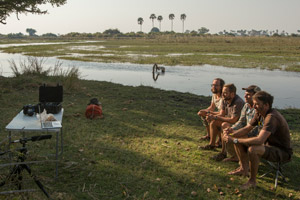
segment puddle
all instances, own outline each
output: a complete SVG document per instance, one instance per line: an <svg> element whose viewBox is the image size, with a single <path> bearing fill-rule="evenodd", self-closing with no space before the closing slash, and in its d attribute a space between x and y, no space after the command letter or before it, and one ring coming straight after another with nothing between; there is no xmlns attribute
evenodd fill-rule
<svg viewBox="0 0 300 200"><path fill-rule="evenodd" d="M236 54L224 54L210 53L203 53L200 55L206 55L219 56L240 56L242 55Z"/></svg>
<svg viewBox="0 0 300 200"><path fill-rule="evenodd" d="M167 54L166 56L171 57L175 56L173 57L180 56L185 56L194 55L194 53L170 53L172 54Z"/></svg>
<svg viewBox="0 0 300 200"><path fill-rule="evenodd" d="M77 53L74 53L66 55L69 57L94 57L92 56L96 57L97 55L97 57L102 56L120 56L120 55L105 53L101 54L103 53L95 54L83 54Z"/></svg>
<svg viewBox="0 0 300 200"><path fill-rule="evenodd" d="M92 51L101 49L105 49L106 48L105 46L101 46L95 45L96 46L92 45L88 45L90 46L72 46L68 48L71 50L81 50Z"/></svg>
<svg viewBox="0 0 300 200"><path fill-rule="evenodd" d="M134 57L158 57L158 55L144 54L126 54L127 56Z"/></svg>

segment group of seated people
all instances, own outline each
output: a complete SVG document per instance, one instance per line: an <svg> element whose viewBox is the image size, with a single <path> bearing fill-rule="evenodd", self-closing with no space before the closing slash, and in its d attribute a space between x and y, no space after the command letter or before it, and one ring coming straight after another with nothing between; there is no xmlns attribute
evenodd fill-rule
<svg viewBox="0 0 300 200"><path fill-rule="evenodd" d="M206 109L202 109L198 113L206 127L207 135L201 138L204 140L209 140L209 144L200 148L206 150L214 150L218 147L222 148L220 153L216 154L211 158L217 161L235 161L239 162L239 167L232 171L228 172L229 175L239 175L248 176L250 171L250 179L240 188L245 189L256 186L256 179L260 158L275 162L283 162L291 159L292 151L288 124L282 115L276 110L272 108L273 100L273 96L267 92L260 89L260 87L253 85L241 89L245 91L244 100L236 94L236 86L233 84L227 84L220 78L215 78L211 86L212 98L210 106ZM228 153L232 157L227 157Z"/></svg>

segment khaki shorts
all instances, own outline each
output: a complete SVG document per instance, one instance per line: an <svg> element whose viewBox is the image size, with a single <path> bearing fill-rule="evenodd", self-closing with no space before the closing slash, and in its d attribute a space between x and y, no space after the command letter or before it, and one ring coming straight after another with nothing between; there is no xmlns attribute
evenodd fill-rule
<svg viewBox="0 0 300 200"><path fill-rule="evenodd" d="M265 148L265 152L262 157L263 158L266 160L273 162L280 162L289 160L291 157L288 153L277 147L273 146L266 145Z"/></svg>
<svg viewBox="0 0 300 200"><path fill-rule="evenodd" d="M201 116L201 119L204 126L209 126L209 124L206 119L206 118Z"/></svg>

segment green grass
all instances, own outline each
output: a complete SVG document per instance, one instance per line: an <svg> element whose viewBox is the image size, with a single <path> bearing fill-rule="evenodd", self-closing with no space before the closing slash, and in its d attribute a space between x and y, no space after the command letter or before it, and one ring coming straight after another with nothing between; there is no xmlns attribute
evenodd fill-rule
<svg viewBox="0 0 300 200"><path fill-rule="evenodd" d="M80 42L72 41L68 44L59 44L32 46L11 47L1 49L5 52L10 53L22 53L26 55L39 56L47 57L48 56L58 56L62 59L101 62L127 62L145 64L151 64L155 63L167 65L185 65L189 66L206 64L217 65L228 67L245 68L259 68L272 70L277 69L291 71L300 71L300 59L299 55L300 51L300 37L227 37L219 36L199 37L185 36L181 37L161 36L157 36L152 39L110 39L85 43L84 41ZM91 47L93 48L79 49L73 47ZM168 56L168 54L184 54L177 56ZM156 57L146 57L143 55L153 55ZM128 54L136 54L137 56L128 56ZM115 54L112 56L105 56L108 54ZM99 48L104 46L106 48Z"/></svg>
<svg viewBox="0 0 300 200"><path fill-rule="evenodd" d="M209 97L171 91L166 91L143 86L135 87L124 86L106 82L79 80L75 87L64 88L64 99L63 106L65 110L63 121L64 143L64 152L59 164L59 178L54 180L54 163L48 163L37 165L32 165L33 170L43 183L53 199L289 199L300 199L299 177L300 153L299 121L300 109L294 109L280 110L286 118L291 128L294 150L293 161L287 165L286 172L288 183L280 184L276 191L272 190L273 184L273 176L258 179L258 186L255 190L239 191L239 186L247 181L247 178L227 176L227 172L237 167L237 163L223 163L210 160L211 156L218 152L201 151L197 148L207 143L198 141L200 137L205 134L205 130L196 114L199 109L207 107L210 101ZM20 76L16 78L6 78L0 77L1 129L0 141L6 138L5 127L24 105L38 102L38 86L45 83L54 85L62 80L58 77L26 76ZM91 97L98 97L103 106L104 120L89 120L84 117L84 113L86 105ZM54 139L27 144L30 148L29 159L40 159L45 157L39 155L48 151L53 151L54 143ZM43 193L38 192L19 195L1 196L0 198L29 199L44 199ZM259 174L266 172L266 166L260 165ZM1 168L0 177L4 177L7 169ZM21 135L15 134L14 139ZM0 148L5 148L3 143Z"/></svg>

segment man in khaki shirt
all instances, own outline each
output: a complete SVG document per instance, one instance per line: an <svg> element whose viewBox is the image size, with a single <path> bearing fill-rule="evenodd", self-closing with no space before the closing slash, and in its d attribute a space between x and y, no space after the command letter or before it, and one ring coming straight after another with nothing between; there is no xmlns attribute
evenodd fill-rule
<svg viewBox="0 0 300 200"><path fill-rule="evenodd" d="M236 88L234 84L225 84L222 91L223 100L222 104L222 108L219 114L215 115L211 114L208 114L206 118L210 123L210 143L207 145L201 148L205 150L212 150L217 146L215 145L217 136L221 137L221 126L223 122L227 122L228 123L233 124L238 121L239 118L241 113L241 109L243 108L244 102L236 93ZM223 159L227 156L224 157Z"/></svg>

